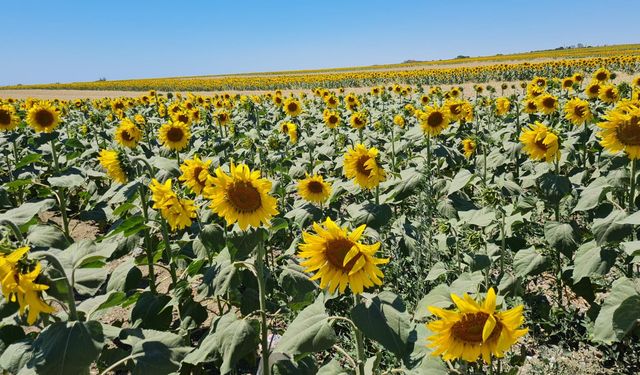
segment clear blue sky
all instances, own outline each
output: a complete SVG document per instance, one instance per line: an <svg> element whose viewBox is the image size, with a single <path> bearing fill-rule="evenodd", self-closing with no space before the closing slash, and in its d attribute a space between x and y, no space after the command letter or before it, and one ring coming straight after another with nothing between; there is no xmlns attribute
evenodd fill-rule
<svg viewBox="0 0 640 375"><path fill-rule="evenodd" d="M0 85L58 82L90 81L105 77L110 80L118 79L318 68L394 63L409 59L429 60L454 57L458 55L487 55L553 48L580 43L595 45L640 42L640 33L637 27L640 1L602 0L563 1L557 0L505 1L460 0L450 1L312 0L288 1L244 0L240 1L90 0L62 1L6 0L1 2L3 51L0 61Z"/></svg>

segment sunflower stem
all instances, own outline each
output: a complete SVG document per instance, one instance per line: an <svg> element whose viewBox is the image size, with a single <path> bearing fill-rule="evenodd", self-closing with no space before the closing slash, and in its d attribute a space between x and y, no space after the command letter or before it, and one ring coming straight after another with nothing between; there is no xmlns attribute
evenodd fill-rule
<svg viewBox="0 0 640 375"><path fill-rule="evenodd" d="M364 342L364 338L363 334L354 324L353 327L356 340L357 356L357 365L358 363L357 374L360 375L365 375L365 363L366 359ZM358 305L360 297L354 294L353 296L354 306L355 307Z"/></svg>
<svg viewBox="0 0 640 375"><path fill-rule="evenodd" d="M145 249L147 256L148 269L149 279L149 284L150 290L154 295L156 292L156 288L154 266L154 257L149 234L149 229L145 228L143 231L144 235L144 239ZM141 203L143 216L146 226L149 223L148 208L146 200L146 196L144 188L142 185L139 185L139 195Z"/></svg>
<svg viewBox="0 0 640 375"><path fill-rule="evenodd" d="M55 143L55 137L51 137L50 142L51 147L52 151L52 156L54 165L54 169L56 173L60 171L58 157L56 150Z"/></svg>
<svg viewBox="0 0 640 375"><path fill-rule="evenodd" d="M164 253L165 261L169 265L170 269L170 274L172 282L174 288L177 284L177 275L176 268L175 264L172 259L172 253L170 243L170 239L166 220L162 217L162 234L165 245Z"/></svg>
<svg viewBox="0 0 640 375"><path fill-rule="evenodd" d="M3 219L1 220L0 221L0 225L3 225L9 227L13 232L18 242L22 244L24 242L24 238L19 227L14 223L11 220Z"/></svg>
<svg viewBox="0 0 640 375"><path fill-rule="evenodd" d="M46 252L44 256L52 266L61 273L62 277L67 285L67 304L69 308L69 321L77 321L78 317L75 304L74 292L73 285L74 287L73 275L71 275L72 279L70 281L65 273L64 269L65 269L56 257L52 255L47 255Z"/></svg>
<svg viewBox="0 0 640 375"><path fill-rule="evenodd" d="M263 242L262 236L261 234L258 242L256 264L256 269L259 293L259 300L261 320L261 338L263 369L262 375L270 375L271 371L271 366L269 362L269 352L268 329L266 310L266 279L264 273L264 259L266 256L265 248Z"/></svg>
<svg viewBox="0 0 640 375"><path fill-rule="evenodd" d="M630 187L629 205L628 209L629 213L633 213L635 210L635 200L636 180L637 160L632 158L631 162L631 166Z"/></svg>
<svg viewBox="0 0 640 375"><path fill-rule="evenodd" d="M396 165L395 148L395 138L394 129L395 125L393 122L391 125L391 136L392 156L392 170L395 174L396 169Z"/></svg>

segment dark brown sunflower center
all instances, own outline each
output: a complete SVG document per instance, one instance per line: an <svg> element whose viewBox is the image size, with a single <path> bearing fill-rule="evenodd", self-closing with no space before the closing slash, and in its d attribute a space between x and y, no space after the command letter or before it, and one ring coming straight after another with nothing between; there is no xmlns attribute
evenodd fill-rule
<svg viewBox="0 0 640 375"><path fill-rule="evenodd" d="M550 109L554 108L556 103L556 99L551 97L547 97L542 100L542 104L545 108Z"/></svg>
<svg viewBox="0 0 640 375"><path fill-rule="evenodd" d="M636 146L640 145L640 118L636 117L632 117L630 121L626 121L622 124L616 128L617 137L622 144Z"/></svg>
<svg viewBox="0 0 640 375"><path fill-rule="evenodd" d="M545 144L544 143L542 139L540 140L536 140L535 143L536 147L537 147L542 150L546 152L548 150L548 146Z"/></svg>
<svg viewBox="0 0 640 375"><path fill-rule="evenodd" d="M293 103L289 103L287 107L290 113L291 112L296 112L298 109L298 105L296 103L292 102Z"/></svg>
<svg viewBox="0 0 640 375"><path fill-rule="evenodd" d="M589 92L592 94L597 94L599 92L600 88L598 85L593 85L589 87Z"/></svg>
<svg viewBox="0 0 640 375"><path fill-rule="evenodd" d="M184 133L182 129L177 127L172 127L167 133L167 139L172 142L178 142L182 141L184 137Z"/></svg>
<svg viewBox="0 0 640 375"><path fill-rule="evenodd" d="M353 242L346 238L342 238L338 239L329 240L326 244L326 255L327 259L331 265L344 271L348 271L351 270L357 261L363 254L359 254L352 259L345 265L343 265L345 257L350 250L354 246Z"/></svg>
<svg viewBox="0 0 640 375"><path fill-rule="evenodd" d="M596 79L602 81L607 79L608 78L608 74L605 72L600 72L596 74Z"/></svg>
<svg viewBox="0 0 640 375"><path fill-rule="evenodd" d="M435 111L428 115L427 122L428 126L433 127L437 127L442 125L444 121L444 117L442 113Z"/></svg>
<svg viewBox="0 0 640 375"><path fill-rule="evenodd" d="M118 102L115 105L115 109L123 109L124 107L124 103Z"/></svg>
<svg viewBox="0 0 640 375"><path fill-rule="evenodd" d="M482 335L484 327L489 315L483 312L479 312L475 313L465 313L460 320L451 326L451 333L454 338L461 341L475 344L479 344L483 342ZM492 332L486 341L494 341L498 339L502 330L502 325L498 320Z"/></svg>
<svg viewBox="0 0 640 375"><path fill-rule="evenodd" d="M573 83L574 82L570 80L566 80L563 82L563 86L566 88L572 87Z"/></svg>
<svg viewBox="0 0 640 375"><path fill-rule="evenodd" d="M611 89L607 89L605 92L605 96L609 99L614 99L616 95L615 94L614 90Z"/></svg>
<svg viewBox="0 0 640 375"><path fill-rule="evenodd" d="M356 164L356 168L358 173L364 175L368 177L371 175L371 170L367 169L365 165L370 159L370 157L366 155L364 155L359 158Z"/></svg>
<svg viewBox="0 0 640 375"><path fill-rule="evenodd" d="M324 188L323 184L317 181L310 181L307 185L308 190L312 193L316 194L320 194L323 193L324 189Z"/></svg>
<svg viewBox="0 0 640 375"><path fill-rule="evenodd" d="M237 211L244 213L251 213L257 211L262 205L261 197L259 192L250 182L235 182L227 189L227 198Z"/></svg>
<svg viewBox="0 0 640 375"><path fill-rule="evenodd" d="M531 102L531 101L527 103L527 105L528 109L533 111L537 110L537 106L536 106L535 102Z"/></svg>
<svg viewBox="0 0 640 375"><path fill-rule="evenodd" d="M359 117L355 117L354 119L354 123L358 126L360 126L364 125L364 121Z"/></svg>
<svg viewBox="0 0 640 375"><path fill-rule="evenodd" d="M125 130L121 132L121 136L124 141L129 142L134 141L134 139L128 131Z"/></svg>
<svg viewBox="0 0 640 375"><path fill-rule="evenodd" d="M421 102L424 104L428 103L429 99L427 96L423 96L421 99Z"/></svg>
<svg viewBox="0 0 640 375"><path fill-rule="evenodd" d="M181 114L177 116L177 118L179 122L188 123L189 117L185 114Z"/></svg>
<svg viewBox="0 0 640 375"><path fill-rule="evenodd" d="M195 166L193 173L193 177L198 184L202 186L205 186L206 184L206 175L202 175L204 176L201 179L201 175L204 170L201 166L197 166L196 168Z"/></svg>
<svg viewBox="0 0 640 375"><path fill-rule="evenodd" d="M0 109L0 124L5 125L9 125L11 122L11 114L9 111Z"/></svg>
<svg viewBox="0 0 640 375"><path fill-rule="evenodd" d="M581 105L576 105L574 109L574 111L575 115L581 118L585 116L587 110L585 106Z"/></svg>
<svg viewBox="0 0 640 375"><path fill-rule="evenodd" d="M459 104L454 104L450 106L450 112L455 115L459 115L460 114L462 110L462 106Z"/></svg>
<svg viewBox="0 0 640 375"><path fill-rule="evenodd" d="M48 127L52 125L54 121L54 115L48 110L43 109L38 111L37 111L35 115L35 119L38 124L43 127Z"/></svg>
<svg viewBox="0 0 640 375"><path fill-rule="evenodd" d="M334 115L330 115L332 116L329 116L329 123L332 124L336 124L338 121L338 117Z"/></svg>

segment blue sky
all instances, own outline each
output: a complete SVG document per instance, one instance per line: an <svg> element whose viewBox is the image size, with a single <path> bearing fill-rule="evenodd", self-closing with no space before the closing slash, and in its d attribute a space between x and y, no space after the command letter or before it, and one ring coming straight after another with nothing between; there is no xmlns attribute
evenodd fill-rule
<svg viewBox="0 0 640 375"><path fill-rule="evenodd" d="M119 79L319 68L394 63L410 59L428 60L454 57L459 54L475 56L553 48L580 43L595 45L640 42L636 25L640 8L640 1L609 0L605 2L594 0L572 1L545 0L527 1L495 1L467 0L445 1L374 0L262 1L257 0L229 1L182 1L88 0L64 1L2 0L2 24L5 52L0 59L0 85L58 82L91 81L104 77L110 80Z"/></svg>

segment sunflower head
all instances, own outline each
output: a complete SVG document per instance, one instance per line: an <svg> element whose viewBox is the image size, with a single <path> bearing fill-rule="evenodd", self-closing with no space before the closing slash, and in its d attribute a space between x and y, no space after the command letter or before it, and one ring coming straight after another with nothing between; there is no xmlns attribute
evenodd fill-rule
<svg viewBox="0 0 640 375"><path fill-rule="evenodd" d="M362 112L355 112L351 115L350 120L351 127L355 129L360 129L364 128L367 124L368 120L367 115L366 113L361 111Z"/></svg>
<svg viewBox="0 0 640 375"><path fill-rule="evenodd" d="M461 141L464 154L466 158L470 158L475 152L477 145L475 141L471 139L468 138Z"/></svg>
<svg viewBox="0 0 640 375"><path fill-rule="evenodd" d="M328 289L330 293L337 291L343 294L348 285L354 294L360 294L367 288L376 285L382 285L383 274L378 265L389 263L389 259L376 258L375 254L380 248L380 242L369 245L359 242L366 228L365 224L351 232L339 226L328 217L323 224L313 223L315 234L303 232L303 242L300 246L298 256L305 260L300 263L305 268L305 272L316 272L311 280L320 279L320 288Z"/></svg>
<svg viewBox="0 0 640 375"><path fill-rule="evenodd" d="M344 173L347 178L353 179L356 184L365 189L373 189L386 179L386 174L384 170L380 165L378 161L378 150L374 147L367 149L363 144L357 144L354 148L350 148L345 155L343 165L344 169Z"/></svg>
<svg viewBox="0 0 640 375"><path fill-rule="evenodd" d="M487 363L491 363L492 356L499 358L521 337L527 333L528 329L519 329L524 322L523 305L504 311L496 311L496 295L494 290L490 287L484 301L479 303L466 294L462 298L452 293L451 298L457 309L453 311L433 306L428 307L429 311L439 319L428 323L427 326L434 334L427 339L431 342L428 346L434 348L432 355L442 355L444 360L461 359L468 362L474 362L481 357Z"/></svg>
<svg viewBox="0 0 640 375"><path fill-rule="evenodd" d="M523 109L525 113L533 114L538 112L538 105L536 100L532 98L530 98L525 100L524 104Z"/></svg>
<svg viewBox="0 0 640 375"><path fill-rule="evenodd" d="M511 107L511 103L508 98L504 97L501 97L496 99L495 103L495 107L496 113L498 116L502 116L506 115L509 111Z"/></svg>
<svg viewBox="0 0 640 375"><path fill-rule="evenodd" d="M545 114L551 114L557 111L559 103L557 97L549 93L545 93L537 97L537 104L540 111Z"/></svg>
<svg viewBox="0 0 640 375"><path fill-rule="evenodd" d="M276 199L270 195L271 181L260 177L260 170L251 171L247 165L241 164L236 166L232 163L230 169L230 175L226 174L220 167L215 170L215 177L210 178L211 186L204 188L204 197L212 201L210 207L214 213L225 219L228 225L232 225L237 222L241 230L245 230L248 226L257 227L263 224L268 226L272 217L278 213Z"/></svg>
<svg viewBox="0 0 640 375"><path fill-rule="evenodd" d="M211 160L204 161L200 160L198 156L194 156L192 160L186 159L180 167L182 173L179 179L196 194L201 194L205 187L209 186L209 177L210 179L209 167L211 163Z"/></svg>
<svg viewBox="0 0 640 375"><path fill-rule="evenodd" d="M169 122L171 123L166 123L160 127L158 138L161 144L168 149L179 151L185 148L189 142L191 134L189 128L185 123L179 122Z"/></svg>
<svg viewBox="0 0 640 375"><path fill-rule="evenodd" d="M299 195L305 200L312 203L322 204L328 199L332 192L332 188L330 184L324 181L323 177L319 175L315 175L311 176L307 175L305 179L298 181L297 187Z"/></svg>
<svg viewBox="0 0 640 375"><path fill-rule="evenodd" d="M435 136L440 134L443 130L447 128L450 122L450 115L446 107L435 107L427 106L424 112L420 114L420 121L421 127L424 133L430 136Z"/></svg>
<svg viewBox="0 0 640 375"><path fill-rule="evenodd" d="M9 104L0 105L0 131L9 131L14 129L18 126L20 122L20 118L16 115L15 108Z"/></svg>
<svg viewBox="0 0 640 375"><path fill-rule="evenodd" d="M523 131L519 139L524 146L523 149L529 156L533 160L544 160L548 162L559 160L560 156L559 143L559 139L557 135L551 131L543 124L539 122L536 122Z"/></svg>
<svg viewBox="0 0 640 375"><path fill-rule="evenodd" d="M328 128L333 129L340 125L341 121L341 118L339 112L334 110L329 110L327 107L323 113L323 118L324 122Z"/></svg>
<svg viewBox="0 0 640 375"><path fill-rule="evenodd" d="M292 117L297 117L302 112L302 108L300 102L295 98L291 97L289 98L288 98L284 101L283 108L286 114Z"/></svg>
<svg viewBox="0 0 640 375"><path fill-rule="evenodd" d="M60 123L60 114L58 110L50 104L46 102L41 102L31 107L28 112L27 119L28 124L37 132L51 133Z"/></svg>
<svg viewBox="0 0 640 375"><path fill-rule="evenodd" d="M401 115L400 114L396 114L393 119L393 123L397 126L401 128L403 128L405 125L405 118Z"/></svg>
<svg viewBox="0 0 640 375"><path fill-rule="evenodd" d="M593 80L585 89L585 93L588 97L592 99L597 98L600 92L601 88L601 84L597 81Z"/></svg>
<svg viewBox="0 0 640 375"><path fill-rule="evenodd" d="M604 82L608 81L611 77L611 72L607 69L603 67L601 67L593 73L593 79L599 82Z"/></svg>
<svg viewBox="0 0 640 375"><path fill-rule="evenodd" d="M617 102L620 98L619 92L617 88L615 86L611 85L603 85L605 86L601 86L598 96L598 98L602 101L606 103L613 103Z"/></svg>
<svg viewBox="0 0 640 375"><path fill-rule="evenodd" d="M222 126L227 126L231 121L231 116L227 110L223 109L219 109L215 111L214 115L213 115L217 125Z"/></svg>
<svg viewBox="0 0 640 375"><path fill-rule="evenodd" d="M101 150L98 159L100 164L106 171L108 176L112 179L122 184L126 183L128 180L128 169L125 163L126 158L122 154L117 151L113 150Z"/></svg>
<svg viewBox="0 0 640 375"><path fill-rule="evenodd" d="M570 121L575 125L581 125L591 120L593 116L592 115L588 101L575 97L568 101L564 106L565 118Z"/></svg>
<svg viewBox="0 0 640 375"><path fill-rule="evenodd" d="M168 179L164 184L154 178L149 186L152 193L152 199L154 203L153 208L160 210L161 215L169 224L172 231L174 231L191 226L193 218L197 217L196 209L193 201L181 198L172 190L172 180Z"/></svg>
<svg viewBox="0 0 640 375"><path fill-rule="evenodd" d="M600 144L608 151L613 153L624 151L630 159L640 159L640 106L631 103L627 103L623 106L619 106L611 110L604 116L604 121L597 124L601 129L597 136L601 139Z"/></svg>
<svg viewBox="0 0 640 375"><path fill-rule="evenodd" d="M142 137L142 132L134 122L127 118L121 121L115 132L115 140L120 144L125 147L131 148L135 148L138 144Z"/></svg>
<svg viewBox="0 0 640 375"><path fill-rule="evenodd" d="M295 123L291 122L285 122L287 121L280 123L280 132L288 136L291 143L296 143L298 139L298 135L297 126Z"/></svg>

